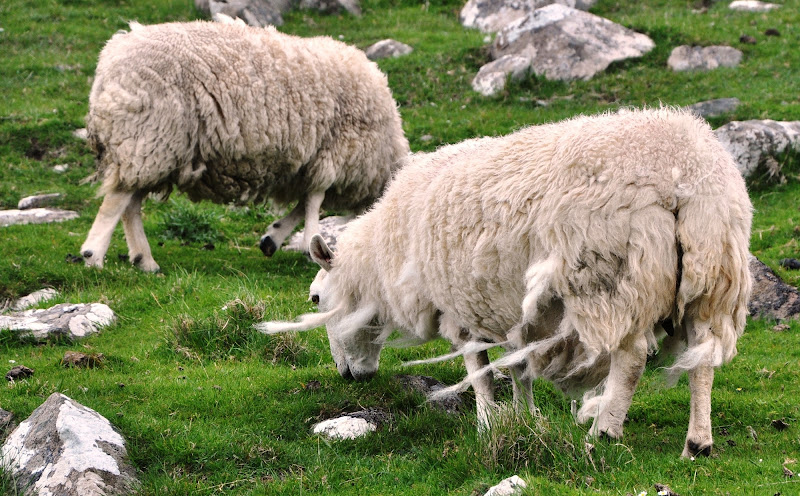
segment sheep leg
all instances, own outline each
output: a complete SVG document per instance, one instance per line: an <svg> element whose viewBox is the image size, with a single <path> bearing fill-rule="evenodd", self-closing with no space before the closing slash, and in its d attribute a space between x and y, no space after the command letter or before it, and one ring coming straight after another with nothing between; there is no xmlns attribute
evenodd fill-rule
<svg viewBox="0 0 800 496"><path fill-rule="evenodd" d="M312 193L306 198L305 219L303 247L303 251L307 256L309 252L310 242L312 237L319 232L320 209L325 197L325 191L317 191Z"/></svg>
<svg viewBox="0 0 800 496"><path fill-rule="evenodd" d="M539 410L535 405L532 390L532 384L533 380L530 374L527 373L527 365L523 364L514 365L510 367L512 379L513 402L516 412L522 412L527 410L534 415L539 415Z"/></svg>
<svg viewBox="0 0 800 496"><path fill-rule="evenodd" d="M714 376L714 368L709 365L702 365L689 371L688 374L691 394L689 427L682 456L688 458L700 455L710 456L713 443L711 424L711 393Z"/></svg>
<svg viewBox="0 0 800 496"><path fill-rule="evenodd" d="M141 213L141 208L145 193L140 191L134 194L130 202L122 215L122 221L129 252L129 258L135 266L146 272L158 272L160 268L153 258L150 247L144 232Z"/></svg>
<svg viewBox="0 0 800 496"><path fill-rule="evenodd" d="M266 257L271 257L278 250L288 236L305 216L305 211L306 203L302 198L290 213L283 218L273 223L262 237L260 241L260 248Z"/></svg>
<svg viewBox="0 0 800 496"><path fill-rule="evenodd" d="M493 375L491 371L487 371L472 381L472 385L476 398L476 406L479 429L485 429L489 427L489 422L490 414L494 406L494 392ZM464 355L464 360L465 366L469 375L476 373L490 363L487 351L483 351L476 353L469 353Z"/></svg>
<svg viewBox="0 0 800 496"><path fill-rule="evenodd" d="M87 266L103 267L105 255L108 249L114 229L131 201L134 193L115 191L106 194L87 237L81 248L81 253Z"/></svg>
<svg viewBox="0 0 800 496"><path fill-rule="evenodd" d="M622 438L623 431L623 423L631 403L633 395L643 372L647 355L647 343L644 334L624 339L619 348L611 353L610 369L605 388L599 404L599 412L589 433L594 436L607 436L614 439Z"/></svg>

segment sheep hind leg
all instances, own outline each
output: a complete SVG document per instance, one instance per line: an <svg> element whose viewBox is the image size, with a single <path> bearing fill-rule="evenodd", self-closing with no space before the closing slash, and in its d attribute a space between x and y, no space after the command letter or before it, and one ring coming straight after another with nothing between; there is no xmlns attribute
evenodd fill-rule
<svg viewBox="0 0 800 496"><path fill-rule="evenodd" d="M682 457L691 458L699 455L710 456L713 444L713 439L711 425L711 393L714 376L714 368L709 365L701 365L688 372L691 395L690 402L690 415L689 426Z"/></svg>
<svg viewBox="0 0 800 496"><path fill-rule="evenodd" d="M84 259L86 266L103 267L105 255L108 249L113 232L117 224L131 201L134 193L128 192L115 191L106 194L91 228L85 241L81 247L80 252Z"/></svg>
<svg viewBox="0 0 800 496"><path fill-rule="evenodd" d="M512 379L513 402L515 410L518 412L528 411L535 416L539 416L540 412L534 403L532 388L533 379L527 371L527 366L524 364L514 365L510 367Z"/></svg>
<svg viewBox="0 0 800 496"><path fill-rule="evenodd" d="M158 272L160 268L153 258L150 247L144 232L141 213L141 208L145 193L140 191L133 195L130 202L122 215L122 221L129 252L129 257L132 263L144 272Z"/></svg>
<svg viewBox="0 0 800 496"><path fill-rule="evenodd" d="M621 438L623 433L623 424L634 393L644 369L647 355L647 342L645 336L643 334L625 339L618 349L614 350L611 354L610 368L604 392L600 400L598 414L589 433L594 436L605 436L615 439Z"/></svg>
<svg viewBox="0 0 800 496"><path fill-rule="evenodd" d="M270 257L278 250L288 236L305 216L305 211L306 203L302 198L290 213L283 218L273 223L261 239L259 246L265 256Z"/></svg>
<svg viewBox="0 0 800 496"><path fill-rule="evenodd" d="M490 415L494 407L494 380L492 371L487 371L472 381L472 385L476 398L476 405L478 424L480 430L488 429L490 425ZM475 353L468 353L464 355L464 362L468 375L476 373L485 367L489 365L489 357L486 351Z"/></svg>

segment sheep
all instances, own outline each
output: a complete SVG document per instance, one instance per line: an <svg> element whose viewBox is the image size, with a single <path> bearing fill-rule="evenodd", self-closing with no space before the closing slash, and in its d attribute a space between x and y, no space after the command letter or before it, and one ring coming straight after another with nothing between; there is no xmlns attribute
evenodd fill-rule
<svg viewBox="0 0 800 496"><path fill-rule="evenodd" d="M688 371L691 394L688 432L681 456L709 455L712 444L710 405L714 368L732 359L745 326L751 283L747 259L753 206L734 163L705 122L682 110L664 108L620 111L527 128L503 137L474 139L427 154L409 156L386 192L370 211L352 222L338 240L335 256L318 235L311 239L310 254L321 268L309 290L320 312L301 316L298 322L263 322L256 327L264 333L305 330L326 324L333 359L341 376L365 380L377 371L381 347L393 328L421 341L443 336L460 349L477 402L478 420L485 424L493 403L490 367L509 364L515 377L514 402L534 409L530 381L541 376L567 392L590 390L578 414L578 421L594 420L589 434L620 439L625 417L649 353L655 350L662 326L671 329L671 348L678 353L670 372ZM508 348L508 355L490 364L485 350L496 343Z"/></svg>
<svg viewBox="0 0 800 496"><path fill-rule="evenodd" d="M97 157L97 170L93 177L102 179L99 195L105 197L81 251L87 265L101 267L114 229L121 217L131 259L142 271L158 271L142 226L141 205L148 192L165 197L176 187L194 201L206 199L219 203L247 204L271 198L280 203L297 202L297 206L282 219L272 224L259 243L264 254L271 257L301 220L305 219L305 248L318 229L320 207L360 213L378 198L409 148L386 76L358 49L326 37L302 38L280 33L272 27L256 29L228 19L224 23L199 21L145 26L132 22L130 32L116 33L101 51L90 95L87 122L89 142Z"/></svg>

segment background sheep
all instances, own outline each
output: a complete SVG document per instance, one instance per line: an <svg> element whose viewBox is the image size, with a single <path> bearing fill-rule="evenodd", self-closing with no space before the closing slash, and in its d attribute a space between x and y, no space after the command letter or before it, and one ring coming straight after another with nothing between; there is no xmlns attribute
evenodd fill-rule
<svg viewBox="0 0 800 496"><path fill-rule="evenodd" d="M733 162L705 123L687 113L663 109L576 118L558 124L530 127L505 137L471 140L427 155L412 156L374 209L352 223L338 241L339 253L334 257L319 236L312 239L311 256L323 267L312 285L312 298L319 301L320 313L304 315L298 323L262 323L258 327L266 332L307 329L326 323L332 353L341 376L359 379L376 373L382 341L394 327L425 341L440 333L461 347L468 343L465 360L478 400L479 416L491 405L493 394L485 365L489 361L475 341L500 343L513 350L510 365L527 358L526 391L533 377L547 377L565 389L592 387L603 381L597 395L585 402L578 415L581 420L595 417L591 432L618 438L648 353L656 344L654 327L668 317L678 325L674 336L689 343L672 370L688 370L691 390L690 424L682 456L710 453L711 442L710 403L713 369L735 356L737 339L744 330L751 282L747 260L752 208L744 184ZM529 392L517 398L532 400Z"/></svg>
<svg viewBox="0 0 800 496"><path fill-rule="evenodd" d="M131 260L144 271L158 271L142 227L141 202L150 191L167 196L175 185L193 200L205 199L240 204L272 198L285 204L297 200L297 206L284 218L272 224L259 245L266 256L273 255L301 219L305 218L306 244L318 229L320 207L360 211L380 196L397 163L409 150L385 75L357 49L324 37L304 39L280 33L273 28L257 29L238 23L191 22L143 26L132 22L131 32L114 35L101 52L89 102L87 125L90 143L97 155L97 175L103 179L100 194L105 197L81 251L87 265L101 267L116 223L122 218Z"/></svg>

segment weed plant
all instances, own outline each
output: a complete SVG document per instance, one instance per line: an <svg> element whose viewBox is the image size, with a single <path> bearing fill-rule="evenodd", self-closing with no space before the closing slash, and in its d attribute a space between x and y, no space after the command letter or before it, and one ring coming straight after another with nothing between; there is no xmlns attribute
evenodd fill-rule
<svg viewBox="0 0 800 496"><path fill-rule="evenodd" d="M317 268L302 255L283 251L266 260L256 245L278 212L271 204L240 207L191 202L177 194L167 203L145 202L144 225L162 272L148 275L131 266L121 230L115 232L104 270L91 270L73 261L99 207L95 186L81 183L93 172L94 157L73 131L83 127L96 59L105 41L133 19L146 24L202 18L191 0L116 1L104 0L2 0L0 14L0 208L14 208L24 195L63 192L62 207L79 211L80 218L60 224L0 227L0 304L44 287L55 287L61 295L50 303L103 301L118 314L118 322L80 343L32 343L0 332L0 365L22 364L36 370L34 377L0 387L0 406L23 420L53 392L62 392L107 417L126 438L129 455L140 476L143 495L290 494L389 495L477 495L515 472L528 482L531 495L655 494L654 483L667 484L680 495L800 495L797 480L783 476L785 467L797 473L800 453L800 342L797 322L777 328L769 321L752 320L739 343L740 355L717 372L712 404L715 447L711 458L679 459L690 413L687 379L664 389L656 360L648 364L630 409L622 441L586 440L588 426L573 423L569 400L548 384L536 381L534 394L544 416L503 416L487 433L478 433L472 393L464 394L464 412L454 416L437 410L393 379L397 373L424 374L452 385L464 376L459 360L404 369L400 363L448 352L446 343L384 350L378 375L366 383L341 380L333 365L324 330L270 337L251 331L253 321L287 319L315 309L308 299L308 286ZM484 34L461 27L457 17L463 0L363 0L361 18L296 10L286 15L282 31L304 36L327 35L364 48L381 39L395 38L415 48L409 56L379 61L395 96L414 152L478 136L506 134L524 126L630 106L686 105L715 98L737 97L742 103L732 114L710 119L715 128L733 119L800 120L800 13L798 0L784 0L778 10L765 14L734 12L723 2L598 0L591 12L651 36L657 46L643 57L614 64L589 81L553 82L533 76L511 84L498 96L487 99L471 91L470 80L488 59ZM790 284L800 285L800 273L778 266L780 258L798 257L800 190L795 153L779 158L783 179L768 176L769 167L750 184L755 213L751 251ZM394 422L366 438L347 442L330 442L311 434L312 424L340 414L377 406L391 413ZM680 44L731 45L745 53L741 65L709 72L674 73L665 66L671 50ZM104 365L90 370L61 366L65 351L104 353ZM7 472L0 471L0 495L18 494ZM756 44L740 43L742 34L756 38Z"/></svg>

